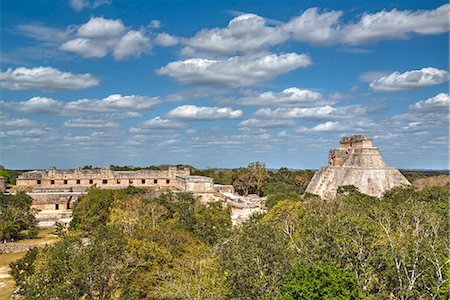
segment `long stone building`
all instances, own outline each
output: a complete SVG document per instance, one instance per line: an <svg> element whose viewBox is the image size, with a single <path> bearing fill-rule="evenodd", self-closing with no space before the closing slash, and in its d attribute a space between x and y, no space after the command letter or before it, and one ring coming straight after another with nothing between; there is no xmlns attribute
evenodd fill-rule
<svg viewBox="0 0 450 300"><path fill-rule="evenodd" d="M352 185L358 188L359 191L365 194L376 197L381 197L387 191L397 186L410 185L409 182L398 169L390 167L385 163L378 148L374 147L370 138L362 135L353 135L355 136L343 137L340 142L340 147L329 150L328 166L320 168L315 174L308 186L306 192L318 195L325 199L331 199L336 196L337 190L340 186Z"/></svg>
<svg viewBox="0 0 450 300"><path fill-rule="evenodd" d="M73 204L82 196L86 194L89 187L94 187L108 189L121 189L130 186L158 191L191 192L203 203L214 201L222 201L230 207L233 216L233 212L238 210L240 215L235 217L236 223L243 221L246 215L256 211L264 210L263 203L256 203L249 201L248 207L241 208L243 199L238 200L227 195L235 195L233 186L214 184L212 178L201 176L191 176L189 167L180 170L175 167L170 167L166 170L114 171L108 168L98 169L83 169L79 168L67 170L58 170L53 167L48 170L42 171L32 171L21 174L16 181L16 191L26 191L33 199L32 207L39 211L36 216L41 227L51 226L57 221L65 223L70 222Z"/></svg>

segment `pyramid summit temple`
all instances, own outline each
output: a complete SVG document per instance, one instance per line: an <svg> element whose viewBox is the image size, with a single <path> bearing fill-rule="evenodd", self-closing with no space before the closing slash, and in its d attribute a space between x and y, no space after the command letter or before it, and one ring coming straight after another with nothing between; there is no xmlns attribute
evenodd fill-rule
<svg viewBox="0 0 450 300"><path fill-rule="evenodd" d="M362 135L346 136L341 139L339 148L329 150L328 166L320 168L315 174L308 186L306 192L318 195L324 199L332 199L336 197L337 189L341 186L354 185L359 191L365 194L376 197L380 197L387 191L395 187L405 185L410 185L409 182L398 169L390 167L385 163L378 148L374 147L370 138Z"/></svg>

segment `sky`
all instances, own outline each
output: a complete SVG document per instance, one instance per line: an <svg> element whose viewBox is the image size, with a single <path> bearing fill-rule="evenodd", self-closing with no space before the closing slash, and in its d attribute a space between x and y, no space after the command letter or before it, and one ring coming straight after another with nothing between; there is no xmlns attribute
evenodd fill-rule
<svg viewBox="0 0 450 300"><path fill-rule="evenodd" d="M289 1L285 0L269 1L203 1L169 0L149 1L87 0L49 1L1 0L0 113L0 164L8 168L19 169L71 168L78 166L189 164L199 168L211 167L230 168L245 166L250 162L262 161L270 168L316 169L327 164L328 149L338 147L340 138L347 135L362 134L371 137L389 165L405 169L448 169L449 105L449 4L445 1Z"/></svg>

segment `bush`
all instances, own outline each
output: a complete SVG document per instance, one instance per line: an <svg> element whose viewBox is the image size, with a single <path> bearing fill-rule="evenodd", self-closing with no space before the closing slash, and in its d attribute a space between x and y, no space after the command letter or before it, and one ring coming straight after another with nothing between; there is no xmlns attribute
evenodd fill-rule
<svg viewBox="0 0 450 300"><path fill-rule="evenodd" d="M289 282L282 287L281 295L279 299L284 300L305 299L316 300L325 300L338 299L342 300L349 299L360 299L358 288L357 280L355 276L346 270L340 269L327 265L314 265L312 266L298 266L291 274Z"/></svg>

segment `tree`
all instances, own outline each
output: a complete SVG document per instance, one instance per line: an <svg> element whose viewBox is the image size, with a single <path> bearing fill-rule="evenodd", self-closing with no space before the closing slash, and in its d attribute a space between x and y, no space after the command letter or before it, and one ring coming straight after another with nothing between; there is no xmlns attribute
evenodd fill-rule
<svg viewBox="0 0 450 300"><path fill-rule="evenodd" d="M36 220L34 216L34 212L31 208L32 202L32 198L22 192L15 195L8 195L0 194L0 240L16 239L24 236L22 231L27 231L26 237L31 238L36 237L38 233L38 229L36 225Z"/></svg>
<svg viewBox="0 0 450 300"><path fill-rule="evenodd" d="M298 247L295 242L294 237L300 228L299 227L304 210L303 203L298 201L285 200L280 202L276 205L263 217L262 221L269 223L273 225L288 237L292 244L295 250L300 251Z"/></svg>
<svg viewBox="0 0 450 300"><path fill-rule="evenodd" d="M99 227L89 239L85 240L78 237L68 236L51 246L47 246L41 250L34 250L21 259L11 265L13 275L18 287L18 293L28 299L110 299L120 293L120 272L124 269L123 251L125 244L123 239L119 232L109 227Z"/></svg>
<svg viewBox="0 0 450 300"><path fill-rule="evenodd" d="M289 282L282 287L281 295L278 299L283 300L294 300L298 299L325 300L339 299L346 300L356 300L361 298L358 289L357 281L353 274L350 272L327 265L300 266L295 268L289 278Z"/></svg>
<svg viewBox="0 0 450 300"><path fill-rule="evenodd" d="M131 197L134 195L143 194L144 190L130 186L125 189L113 190L95 188L90 188L87 195L85 195L78 200L73 207L72 216L73 218L70 224L70 229L75 230L79 230L88 233L92 232L97 226L106 225L112 203L116 200L123 200Z"/></svg>
<svg viewBox="0 0 450 300"><path fill-rule="evenodd" d="M291 269L295 257L287 239L269 224L265 223L260 223L256 220L249 220L240 228L236 229L232 236L221 244L219 248L220 262L226 273L227 284L229 291L228 299L276 299L279 295L280 288L284 282Z"/></svg>

